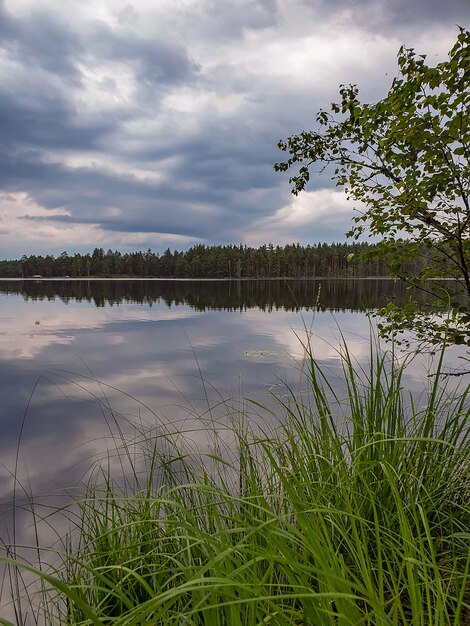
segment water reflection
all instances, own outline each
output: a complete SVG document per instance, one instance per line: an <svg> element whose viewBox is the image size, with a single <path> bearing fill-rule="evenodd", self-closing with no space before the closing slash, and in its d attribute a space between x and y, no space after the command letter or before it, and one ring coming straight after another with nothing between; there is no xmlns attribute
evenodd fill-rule
<svg viewBox="0 0 470 626"><path fill-rule="evenodd" d="M396 285L382 281L354 281L355 289L346 281L320 284L310 281L0 281L0 389L3 399L0 409L0 454L5 471L0 472L0 497L9 497L13 480L7 470L13 467L21 421L28 406L20 453L20 479L30 482L35 494L47 490L51 480L58 484L71 480L66 470L82 458L104 450L103 440L109 433L100 403L109 404L126 420L152 424L158 419L171 424L180 419L198 422L197 416L222 400L245 393L269 402L269 391L278 380L297 381L297 364L302 357L302 348L294 333L302 335L304 324L310 326L315 302L319 299L324 310L337 311L338 323L350 339L359 359L366 358L367 319L355 310L366 303L378 305L396 292ZM323 340L313 340L318 357L333 361L336 323L329 313L319 311L312 330ZM50 458L51 448L54 452L53 463Z"/></svg>
<svg viewBox="0 0 470 626"><path fill-rule="evenodd" d="M78 280L0 281L0 294L21 294L25 300L60 300L68 305L69 301L94 303L98 307L118 305L125 303L136 303L149 305L162 304L168 307L188 305L196 311L218 310L239 311L255 308L268 312L281 309L288 311L310 310L318 304L322 310L337 311L361 311L378 308L391 299L403 302L409 299L409 293L401 282L379 279L295 280L222 280L218 281L190 280ZM418 298L423 296L417 292Z"/></svg>
<svg viewBox="0 0 470 626"><path fill-rule="evenodd" d="M40 498L77 483L93 459L102 457L116 445L109 434L116 431L116 424L132 437L138 429L166 427L196 431L191 434L201 448L210 444L205 426L209 421L220 423L227 419L227 404L236 412L238 399L245 395L265 404L272 403L271 391L281 389L283 382L298 386L304 353L300 340L309 330L315 355L335 377L339 367L338 348L339 328L348 342L350 352L363 367L369 358L370 323L364 312L379 307L391 299L405 299L409 296L401 284L382 280L294 281L0 281L0 430L0 513L10 510L14 483L13 477L19 434L22 429L18 469L18 494L23 499L22 488ZM427 372L415 366L406 383L417 390ZM0 516L0 539L2 534L7 515Z"/></svg>

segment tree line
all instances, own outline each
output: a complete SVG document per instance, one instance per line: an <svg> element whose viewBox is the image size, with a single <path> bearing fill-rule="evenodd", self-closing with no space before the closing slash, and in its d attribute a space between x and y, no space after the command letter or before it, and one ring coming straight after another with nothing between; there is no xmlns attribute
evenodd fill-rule
<svg viewBox="0 0 470 626"><path fill-rule="evenodd" d="M97 248L91 253L83 254L77 253L70 255L66 251L57 256L23 255L21 259L0 261L0 276L21 278L44 277L127 277L192 278L244 278L367 277L382 277L388 274L386 260L374 254L377 246L373 244L355 242L351 243L322 243L305 246L294 244L284 246L264 245L257 248L240 245L219 245L207 246L199 243L186 251L168 250L160 254L151 250L128 253Z"/></svg>

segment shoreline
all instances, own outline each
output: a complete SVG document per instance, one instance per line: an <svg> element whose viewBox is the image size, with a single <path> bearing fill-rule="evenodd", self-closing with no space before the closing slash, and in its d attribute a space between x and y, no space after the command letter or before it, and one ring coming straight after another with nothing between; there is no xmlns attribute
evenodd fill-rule
<svg viewBox="0 0 470 626"><path fill-rule="evenodd" d="M267 277L219 278L202 278L180 277L46 277L36 278L30 277L24 278L0 277L0 281L19 282L27 281L30 282L79 282L102 281L150 281L207 282L236 282L259 281L322 281L326 280L353 281L373 280L388 281L399 281L395 278L379 276L360 277L356 276L344 277L330 277L326 276L310 277ZM435 278L430 280L454 281L450 278Z"/></svg>

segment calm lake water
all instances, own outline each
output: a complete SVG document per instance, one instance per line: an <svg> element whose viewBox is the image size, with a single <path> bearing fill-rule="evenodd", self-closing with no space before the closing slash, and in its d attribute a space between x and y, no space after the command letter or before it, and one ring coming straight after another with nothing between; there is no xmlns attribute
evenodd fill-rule
<svg viewBox="0 0 470 626"><path fill-rule="evenodd" d="M93 461L102 457L115 445L109 435L118 427L133 437L136 431L163 425L168 429L193 431L191 436L200 448L209 445L205 424L227 422L226 400L236 414L243 395L272 407L272 392L282 393L284 381L295 388L300 383L304 352L299 337L304 341L307 328L312 334L312 348L335 385L340 366L338 351L340 330L359 365L366 366L370 355L369 336L374 323L366 314L392 299L404 302L409 296L401 284L386 280L280 281L55 280L33 281L4 280L0 282L0 394L0 515L0 540L11 506L15 465L18 477L17 498L24 499L21 486L39 499L76 484ZM415 361L405 382L416 394L426 386L426 361ZM446 354L451 366L457 364L458 352L454 348Z"/></svg>
<svg viewBox="0 0 470 626"><path fill-rule="evenodd" d="M7 470L14 468L19 432L26 412L19 454L19 473L36 494L50 488L52 482L58 486L72 480L77 461L105 449L107 428L103 407L109 405L127 420L153 424L157 419L176 427L183 419L185 429L200 425L198 417L222 399L246 395L268 404L270 392L279 388L282 381L297 385L304 351L296 334L305 340L305 327L311 329L314 355L334 373L339 364L337 351L340 328L358 362L364 365L369 356L368 340L371 322L365 314L392 299L403 300L409 297L401 284L386 280L282 281L192 281L140 280L130 281L80 280L8 281L0 281L0 383L1 387L0 496L4 503L11 491L12 479ZM412 387L420 384L425 371L414 367L409 382ZM211 412L223 419L224 408Z"/></svg>

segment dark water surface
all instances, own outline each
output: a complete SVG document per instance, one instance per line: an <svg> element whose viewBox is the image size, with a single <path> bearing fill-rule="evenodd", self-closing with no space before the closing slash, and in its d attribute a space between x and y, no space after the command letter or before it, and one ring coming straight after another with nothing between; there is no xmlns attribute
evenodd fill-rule
<svg viewBox="0 0 470 626"><path fill-rule="evenodd" d="M297 385L304 352L296 333L305 339L305 326L312 329L312 344L317 358L334 371L338 366L337 346L340 328L359 363L365 363L369 356L370 321L365 314L392 299L404 300L409 296L400 283L384 280L280 281L56 280L32 281L0 281L0 429L0 498L4 503L11 493L13 479L9 473L15 466L18 440L22 429L17 475L36 493L74 481L77 461L106 449L107 422L103 407L110 406L127 420L151 425L160 422L197 428L199 416L221 400L246 394L264 403L282 380ZM223 420L223 407L210 413Z"/></svg>
<svg viewBox="0 0 470 626"><path fill-rule="evenodd" d="M365 366L370 356L369 336L374 323L366 314L391 300L405 301L409 296L400 283L384 280L279 281L57 280L30 281L0 280L0 541L8 542L6 527L13 496L14 473L18 479L16 491L17 501L26 501L25 492L40 498L76 484L94 460L104 457L115 444L109 434L119 428L134 437L133 424L140 430L165 428L189 431L200 448L210 444L205 424L227 422L227 400L236 415L243 394L272 407L272 392L282 393L284 381L298 387L305 353L297 335L305 340L307 328L312 334L311 344L316 355L334 380L340 366L338 351L340 330L359 365ZM415 362L407 375L407 383L413 391L421 389L426 378L425 363ZM456 361L458 354L451 349L445 358Z"/></svg>

